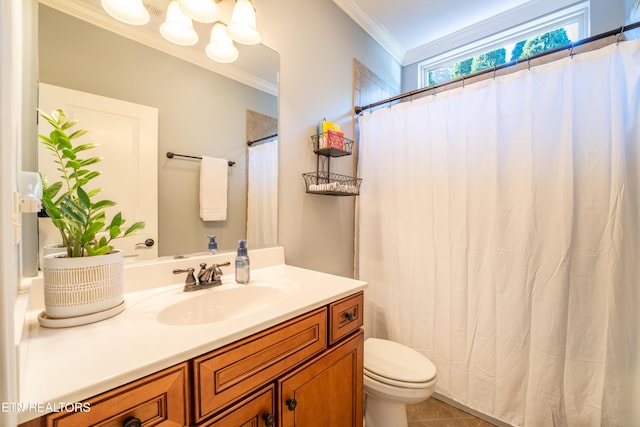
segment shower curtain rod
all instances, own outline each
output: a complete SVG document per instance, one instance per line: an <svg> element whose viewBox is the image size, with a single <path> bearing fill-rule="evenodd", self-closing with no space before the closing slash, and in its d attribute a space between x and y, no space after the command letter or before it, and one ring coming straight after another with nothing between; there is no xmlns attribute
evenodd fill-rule
<svg viewBox="0 0 640 427"><path fill-rule="evenodd" d="M276 133L262 138L251 141L247 141L247 145L250 146L254 145L255 144L263 142L270 139L274 138L278 136L278 134Z"/></svg>
<svg viewBox="0 0 640 427"><path fill-rule="evenodd" d="M462 82L464 88L464 81L470 79L483 75L493 73L495 77L496 71L511 67L525 62L530 64L530 61L569 49L569 55L572 56L575 47L590 43L598 40L617 35L616 41L617 43L624 32L640 27L640 21L632 24L626 25L610 31L593 36L562 46L552 49L524 58L512 61L470 74L445 82L418 89L395 96L363 106L358 106L354 107L355 114L358 115L365 111L378 106L383 105L430 91L436 93L438 89Z"/></svg>

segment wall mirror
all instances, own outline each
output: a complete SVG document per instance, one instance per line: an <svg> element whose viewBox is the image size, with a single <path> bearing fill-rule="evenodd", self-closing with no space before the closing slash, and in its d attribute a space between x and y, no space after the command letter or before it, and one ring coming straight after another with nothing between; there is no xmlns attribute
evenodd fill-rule
<svg viewBox="0 0 640 427"><path fill-rule="evenodd" d="M158 134L157 151L151 154L157 160L158 230L155 238L158 256L173 256L207 251L207 235L216 235L220 251L235 249L238 239L246 239L247 215L248 140L269 136L274 133L273 128L264 131L270 135L256 134L254 125L249 131L248 111L269 118L277 124L278 106L278 54L263 45L245 46L236 44L240 57L233 64L217 64L204 55L204 47L208 41L210 25L193 23L201 37L197 46L185 47L172 45L160 36L157 27L163 20L169 0L144 0L153 20L143 28L120 24L103 11L98 0L40 0L38 15L38 35L39 79L43 83L150 107L157 109ZM200 162L196 159L165 156L167 151L196 157L207 156L221 158L234 163L228 169L227 218L222 221L203 221L199 214L199 194ZM231 17L232 0L222 0L223 16ZM115 201L119 203L119 195L128 191L127 183L118 185ZM122 214L132 222L139 220L133 212L126 212ZM257 3L258 27L260 31L260 10ZM140 243L153 236L142 234ZM48 219L39 219L40 227L44 231L42 223ZM278 244L269 240L262 245ZM144 245L140 245L140 253L144 253Z"/></svg>

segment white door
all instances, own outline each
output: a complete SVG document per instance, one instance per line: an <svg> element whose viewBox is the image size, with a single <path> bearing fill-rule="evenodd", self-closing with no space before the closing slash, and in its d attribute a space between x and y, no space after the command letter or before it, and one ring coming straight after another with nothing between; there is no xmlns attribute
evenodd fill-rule
<svg viewBox="0 0 640 427"><path fill-rule="evenodd" d="M156 108L141 105L42 83L39 86L39 109L49 114L56 109L63 109L70 118L80 120L73 129L88 129L89 133L79 138L80 141L99 143L100 147L93 149L90 156L103 156L103 160L95 166L103 173L93 182L102 189L101 198L115 201L117 205L106 212L108 220L119 211L126 221L125 227L139 221L145 221L145 228L132 236L112 241L114 246L123 250L128 259L149 259L157 257L157 231L158 227L157 212L157 164L158 112ZM39 222L39 247L60 242L58 232L48 219L42 217ZM59 176L51 159L51 153L39 143L39 171L45 174L51 182L57 181ZM47 121L39 119L39 133L48 135L52 129Z"/></svg>

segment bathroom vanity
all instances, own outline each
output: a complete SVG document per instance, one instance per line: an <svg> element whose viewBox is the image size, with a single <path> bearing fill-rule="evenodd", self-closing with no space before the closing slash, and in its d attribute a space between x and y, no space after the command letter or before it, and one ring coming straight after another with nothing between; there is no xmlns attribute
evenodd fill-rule
<svg viewBox="0 0 640 427"><path fill-rule="evenodd" d="M42 328L27 317L20 353L21 402L78 402L74 411L69 407L49 413L22 412L21 427L98 425L132 427L140 425L187 426L360 426L363 418L363 291L367 283L293 267L280 263L252 270L252 282L248 285L236 285L231 275L223 276L223 286L184 294L179 284L127 293L127 310L115 317L95 324L57 330ZM252 264L265 265L257 253L251 253ZM75 351L63 347L75 339L80 340ZM176 261L153 267L159 272L167 266L174 268ZM266 301L267 305L253 304L252 295ZM227 311L216 303L216 298L235 310ZM48 345L51 354L38 354ZM201 260L180 260L183 265ZM62 365L60 370L51 369L57 364ZM39 361L47 366L32 365ZM225 255L215 261L222 263Z"/></svg>

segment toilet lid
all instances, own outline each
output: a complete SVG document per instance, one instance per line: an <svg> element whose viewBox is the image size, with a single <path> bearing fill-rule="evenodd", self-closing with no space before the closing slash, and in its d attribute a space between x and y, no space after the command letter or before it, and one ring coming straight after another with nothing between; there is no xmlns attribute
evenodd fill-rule
<svg viewBox="0 0 640 427"><path fill-rule="evenodd" d="M399 343L391 341L374 338L368 338L364 344L364 369L369 372L374 374L378 379L387 378L393 382L418 383L425 383L433 380L436 376L436 368L430 360L415 350Z"/></svg>

